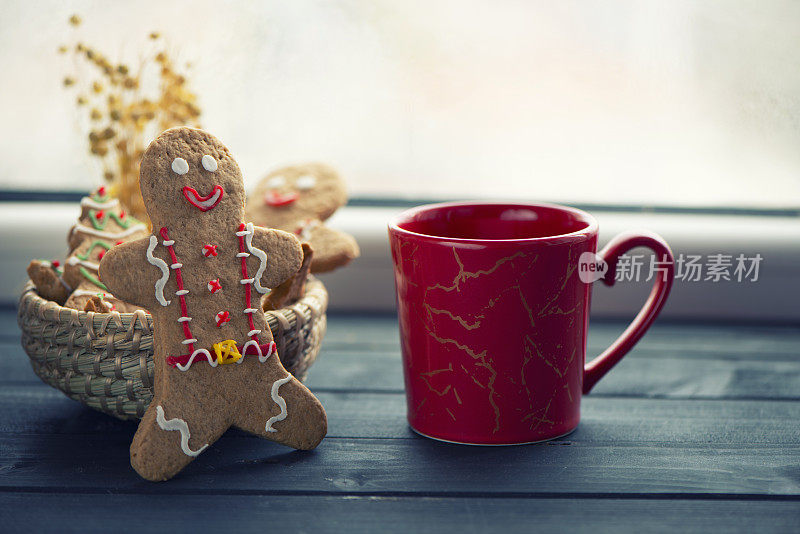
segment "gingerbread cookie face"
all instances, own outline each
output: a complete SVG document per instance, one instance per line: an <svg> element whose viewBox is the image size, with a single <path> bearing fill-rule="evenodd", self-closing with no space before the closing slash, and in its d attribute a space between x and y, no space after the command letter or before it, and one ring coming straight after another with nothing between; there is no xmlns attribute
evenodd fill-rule
<svg viewBox="0 0 800 534"><path fill-rule="evenodd" d="M238 221L242 220L245 199L240 169L226 147L214 138L200 135L199 130L173 129L164 133L150 145L141 163L140 189L154 228L162 227L166 221L191 221L204 226L211 221L218 222L225 217ZM200 217L207 212L210 217Z"/></svg>
<svg viewBox="0 0 800 534"><path fill-rule="evenodd" d="M343 180L331 167L318 163L311 163L302 165L286 167L273 171L259 183L248 201L248 218L257 222L268 222L271 227L281 228L303 218L312 218L324 221L347 202L347 194Z"/></svg>
<svg viewBox="0 0 800 534"><path fill-rule="evenodd" d="M332 168L323 164L313 163L282 168L272 172L260 182L248 199L247 216L258 224L295 233L301 241L311 244L315 254L311 266L311 272L317 273L329 271L347 264L361 253L352 236L326 227L324 223L338 208L346 204L347 198L344 182Z"/></svg>
<svg viewBox="0 0 800 534"><path fill-rule="evenodd" d="M147 149L141 163L140 187L154 230L147 238L113 247L100 262L100 278L120 297L150 309L154 320L155 396L139 427L131 447L131 463L140 475L152 481L170 478L201 453L232 426L296 448L314 448L328 430L324 409L313 395L281 366L265 316L259 306L260 295L281 284L300 268L302 253L299 241L290 233L257 227L243 221L244 195L240 169L226 147L210 134L196 129L180 128L164 131Z"/></svg>

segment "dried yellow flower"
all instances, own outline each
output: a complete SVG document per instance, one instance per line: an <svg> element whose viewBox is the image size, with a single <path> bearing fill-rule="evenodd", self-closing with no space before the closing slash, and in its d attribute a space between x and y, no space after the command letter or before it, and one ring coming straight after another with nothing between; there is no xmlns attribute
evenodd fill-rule
<svg viewBox="0 0 800 534"><path fill-rule="evenodd" d="M77 105L88 108L90 100L86 95L88 90L95 95L106 95L104 108L92 107L86 111L93 122L88 138L89 152L103 161L103 177L109 184L109 190L118 197L129 213L146 220L147 216L138 186L139 162L152 134L172 127L184 125L199 127L200 109L196 102L196 95L188 90L186 77L174 65L168 53L164 49L155 56L146 56L141 65L131 67L122 63L113 63L98 50L78 41L73 45L78 58L87 62L101 78L94 80L76 98ZM146 99L141 86L158 88L156 93ZM155 74L156 80L140 79L139 75L134 73ZM66 77L63 84L68 87L77 83L74 77ZM155 40L162 38L158 32L152 32L148 38ZM63 53L71 49L67 46L58 48Z"/></svg>
<svg viewBox="0 0 800 534"><path fill-rule="evenodd" d="M64 45L58 47L58 52L61 54L63 54L67 52L68 51L68 47Z"/></svg>
<svg viewBox="0 0 800 534"><path fill-rule="evenodd" d="M103 157L108 154L108 147L102 144L97 144L92 146L90 150L92 154L94 154L98 156Z"/></svg>
<svg viewBox="0 0 800 534"><path fill-rule="evenodd" d="M80 25L82 21L80 17L76 14L74 14L69 18L69 22L72 26L76 26L76 27Z"/></svg>

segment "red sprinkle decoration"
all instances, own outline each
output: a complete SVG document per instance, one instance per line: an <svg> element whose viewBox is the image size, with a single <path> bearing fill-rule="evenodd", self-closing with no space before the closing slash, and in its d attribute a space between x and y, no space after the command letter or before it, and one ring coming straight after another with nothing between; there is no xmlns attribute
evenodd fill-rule
<svg viewBox="0 0 800 534"><path fill-rule="evenodd" d="M98 195L103 196L105 196L106 192L106 190L105 186L100 186L97 191Z"/></svg>
<svg viewBox="0 0 800 534"><path fill-rule="evenodd" d="M103 210L99 210L95 213L95 217L99 220L101 220L104 216L105 214Z"/></svg>
<svg viewBox="0 0 800 534"><path fill-rule="evenodd" d="M219 281L219 278L218 278L208 282L207 286L209 291L213 294L222 289L221 285Z"/></svg>
<svg viewBox="0 0 800 534"><path fill-rule="evenodd" d="M217 245L204 245L203 249L203 253L205 257L217 256Z"/></svg>
<svg viewBox="0 0 800 534"><path fill-rule="evenodd" d="M102 259L104 256L106 251L102 250L98 253L98 259Z"/></svg>
<svg viewBox="0 0 800 534"><path fill-rule="evenodd" d="M119 214L120 219L124 219L126 216L126 212L123 210L121 210Z"/></svg>
<svg viewBox="0 0 800 534"><path fill-rule="evenodd" d="M55 260L51 262L52 267L54 268L58 268L60 266L60 262L57 260Z"/></svg>
<svg viewBox="0 0 800 534"><path fill-rule="evenodd" d="M216 323L218 327L220 327L231 320L230 315L228 311L222 311L216 314Z"/></svg>
<svg viewBox="0 0 800 534"><path fill-rule="evenodd" d="M119 245L123 243L123 242L124 241L120 240L116 242L115 245Z"/></svg>

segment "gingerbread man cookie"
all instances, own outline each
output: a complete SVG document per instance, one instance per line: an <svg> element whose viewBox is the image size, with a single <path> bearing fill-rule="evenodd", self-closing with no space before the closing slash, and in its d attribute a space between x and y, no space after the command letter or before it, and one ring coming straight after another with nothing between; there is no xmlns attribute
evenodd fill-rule
<svg viewBox="0 0 800 534"><path fill-rule="evenodd" d="M68 239L71 251L65 263L64 280L73 290L64 306L81 310L132 312L140 308L115 297L98 278L98 270L99 262L110 248L127 241L140 238L148 234L147 226L126 213L121 207L118 200L109 196L103 186L89 196L83 198L81 202L82 211L77 223L71 230ZM104 305L98 308L100 300Z"/></svg>
<svg viewBox="0 0 800 534"><path fill-rule="evenodd" d="M301 240L310 244L314 252L311 273L327 272L347 264L360 254L355 238L345 233L328 227L322 223L340 207L346 204L347 198L344 182L334 170L325 164L313 163L282 168L271 173L259 183L247 203L247 218L260 225L279 229L295 233Z"/></svg>
<svg viewBox="0 0 800 534"><path fill-rule="evenodd" d="M231 426L297 449L316 448L327 432L326 412L311 392L283 368L275 352L275 344L257 297L291 277L301 266L302 253L299 241L292 234L243 223L245 197L240 169L226 147L208 132L188 128L176 128L165 131L149 145L141 160L140 187L154 232L149 237L112 248L100 261L100 277L117 296L151 310L154 323L154 397L139 426L130 449L132 467L147 480L167 480L209 447Z"/></svg>

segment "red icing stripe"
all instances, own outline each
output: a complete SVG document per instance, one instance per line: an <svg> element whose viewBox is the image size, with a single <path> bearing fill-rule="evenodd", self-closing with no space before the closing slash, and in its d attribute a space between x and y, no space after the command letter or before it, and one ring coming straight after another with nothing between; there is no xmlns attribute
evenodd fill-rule
<svg viewBox="0 0 800 534"><path fill-rule="evenodd" d="M188 317L188 308L186 304L185 295L179 295L179 301L183 318L184 317ZM179 291L184 290L181 268L175 269L177 286ZM188 321L181 322L183 328L185 339L193 339L188 323L190 322ZM174 251L173 245L166 246L169 252L171 259L173 265L179 262ZM160 235L164 241L169 241L168 232L166 227L162 227L160 230ZM194 352L194 343L190 343L186 345L189 347L190 353Z"/></svg>
<svg viewBox="0 0 800 534"><path fill-rule="evenodd" d="M174 368L179 364L184 367L191 357L191 353L177 356L168 356L166 359L166 363ZM273 342L265 344L260 344L259 347L261 350L262 354L269 354L276 350L276 344ZM247 347L249 352L243 355L258 355L254 348L251 351L252 345ZM210 360L203 354L195 358L193 364L200 360L201 357L206 357L207 362ZM241 353L243 345L241 346L237 346L237 348ZM212 360L215 356L211 356Z"/></svg>
<svg viewBox="0 0 800 534"><path fill-rule="evenodd" d="M245 284L245 291L246 309L252 308L251 303L251 288L252 284ZM244 256L240 258L241 260L242 280L249 278L247 269L246 258ZM239 236L239 243L240 253L246 253L246 248L244 236ZM250 330L255 330L252 313L247 313ZM239 232L243 232L246 228L245 223L240 223ZM250 338L258 343L258 338L257 334L253 334Z"/></svg>

